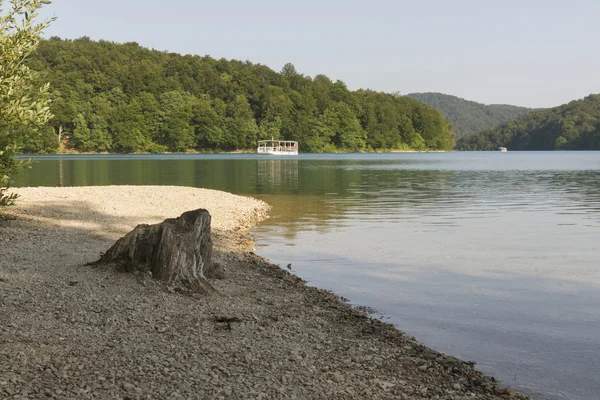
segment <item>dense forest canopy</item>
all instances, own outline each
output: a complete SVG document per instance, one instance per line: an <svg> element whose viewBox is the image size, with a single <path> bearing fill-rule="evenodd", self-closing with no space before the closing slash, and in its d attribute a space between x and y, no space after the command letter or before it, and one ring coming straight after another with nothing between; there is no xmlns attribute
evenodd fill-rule
<svg viewBox="0 0 600 400"><path fill-rule="evenodd" d="M145 152L226 151L256 148L256 140L272 138L299 141L301 152L338 151L368 151L384 149L446 150L453 148L454 140L449 123L438 111L418 101L401 96L366 90L350 91L342 81L333 81L322 74L312 78L298 73L292 64L288 64L278 73L263 65L239 61L169 53L144 48L135 43L120 44L104 41L93 41L85 37L74 40L54 38L43 41L29 63L31 68L43 73L51 85L53 100L51 107L54 118L39 137L29 137L22 143L26 152L55 152L60 144L68 149L84 152Z"/></svg>
<svg viewBox="0 0 600 400"><path fill-rule="evenodd" d="M453 133L459 138L474 133L495 127L503 123L520 117L533 110L529 108L499 104L487 105L463 99L455 96L439 93L413 93L406 96L413 98L431 106L442 113L454 127Z"/></svg>
<svg viewBox="0 0 600 400"><path fill-rule="evenodd" d="M455 147L459 150L495 150L498 146L506 147L511 150L600 150L600 94L593 94L583 99L574 101L554 108L531 112L521 118L505 123L498 127L461 138Z"/></svg>

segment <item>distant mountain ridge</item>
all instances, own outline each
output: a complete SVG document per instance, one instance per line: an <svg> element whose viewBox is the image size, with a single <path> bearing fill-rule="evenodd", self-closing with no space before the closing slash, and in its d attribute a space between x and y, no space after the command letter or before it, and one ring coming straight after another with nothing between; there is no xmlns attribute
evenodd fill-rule
<svg viewBox="0 0 600 400"><path fill-rule="evenodd" d="M573 101L557 107L531 112L519 118L505 123L497 127L460 138L457 143L456 150L494 150L501 146L506 147L510 150L600 150L600 94L592 94L582 99Z"/></svg>
<svg viewBox="0 0 600 400"><path fill-rule="evenodd" d="M407 94L406 96L422 102L434 108L447 118L454 128L453 132L457 139L467 135L475 133L495 127L507 121L519 118L534 109L510 105L499 104L487 105L473 101L466 100L455 96L441 93L427 92L429 93L415 93Z"/></svg>

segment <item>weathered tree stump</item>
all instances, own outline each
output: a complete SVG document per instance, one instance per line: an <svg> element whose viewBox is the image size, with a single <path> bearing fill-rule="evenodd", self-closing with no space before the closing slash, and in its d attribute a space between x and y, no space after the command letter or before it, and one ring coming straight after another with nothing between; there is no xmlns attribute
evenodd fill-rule
<svg viewBox="0 0 600 400"><path fill-rule="evenodd" d="M175 286L182 286L189 290L206 293L215 291L206 278L218 278L222 272L212 261L212 242L210 234L211 217L208 211L203 208L183 213L180 217L167 219L160 223L154 225L140 224L119 240L97 261L92 264L114 264L120 269L127 272L139 271L150 272L153 278Z"/></svg>

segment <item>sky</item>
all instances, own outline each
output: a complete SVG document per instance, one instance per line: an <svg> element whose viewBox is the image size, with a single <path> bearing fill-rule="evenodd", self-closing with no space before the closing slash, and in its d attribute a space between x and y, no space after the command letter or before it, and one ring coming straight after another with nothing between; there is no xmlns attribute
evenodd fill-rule
<svg viewBox="0 0 600 400"><path fill-rule="evenodd" d="M416 92L441 92L487 104L510 104L538 108L556 106L600 91L600 0L361 0L306 0L302 1L242 0L55 0L40 13L43 18L57 16L44 35L73 39L84 36L117 42L136 42L143 46L176 53L206 55L216 58L246 60L268 66L277 71L290 61L304 75L324 74L335 80L343 80L351 90L362 88L404 94Z"/></svg>

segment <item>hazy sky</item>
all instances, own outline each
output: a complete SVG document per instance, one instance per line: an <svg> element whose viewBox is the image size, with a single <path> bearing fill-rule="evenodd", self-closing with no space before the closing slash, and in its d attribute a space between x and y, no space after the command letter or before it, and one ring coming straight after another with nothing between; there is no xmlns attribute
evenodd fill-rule
<svg viewBox="0 0 600 400"><path fill-rule="evenodd" d="M58 17L46 34L67 38L87 37L120 42L135 41L147 47L174 52L247 60L266 65L278 71L287 62L293 63L298 71L306 75L326 74L334 80L344 80L350 89L364 88L405 94L413 92L442 92L484 103L502 103L536 107L551 107L600 91L600 0L409 0L320 0L289 1L255 0L197 0L54 0L41 15Z"/></svg>

